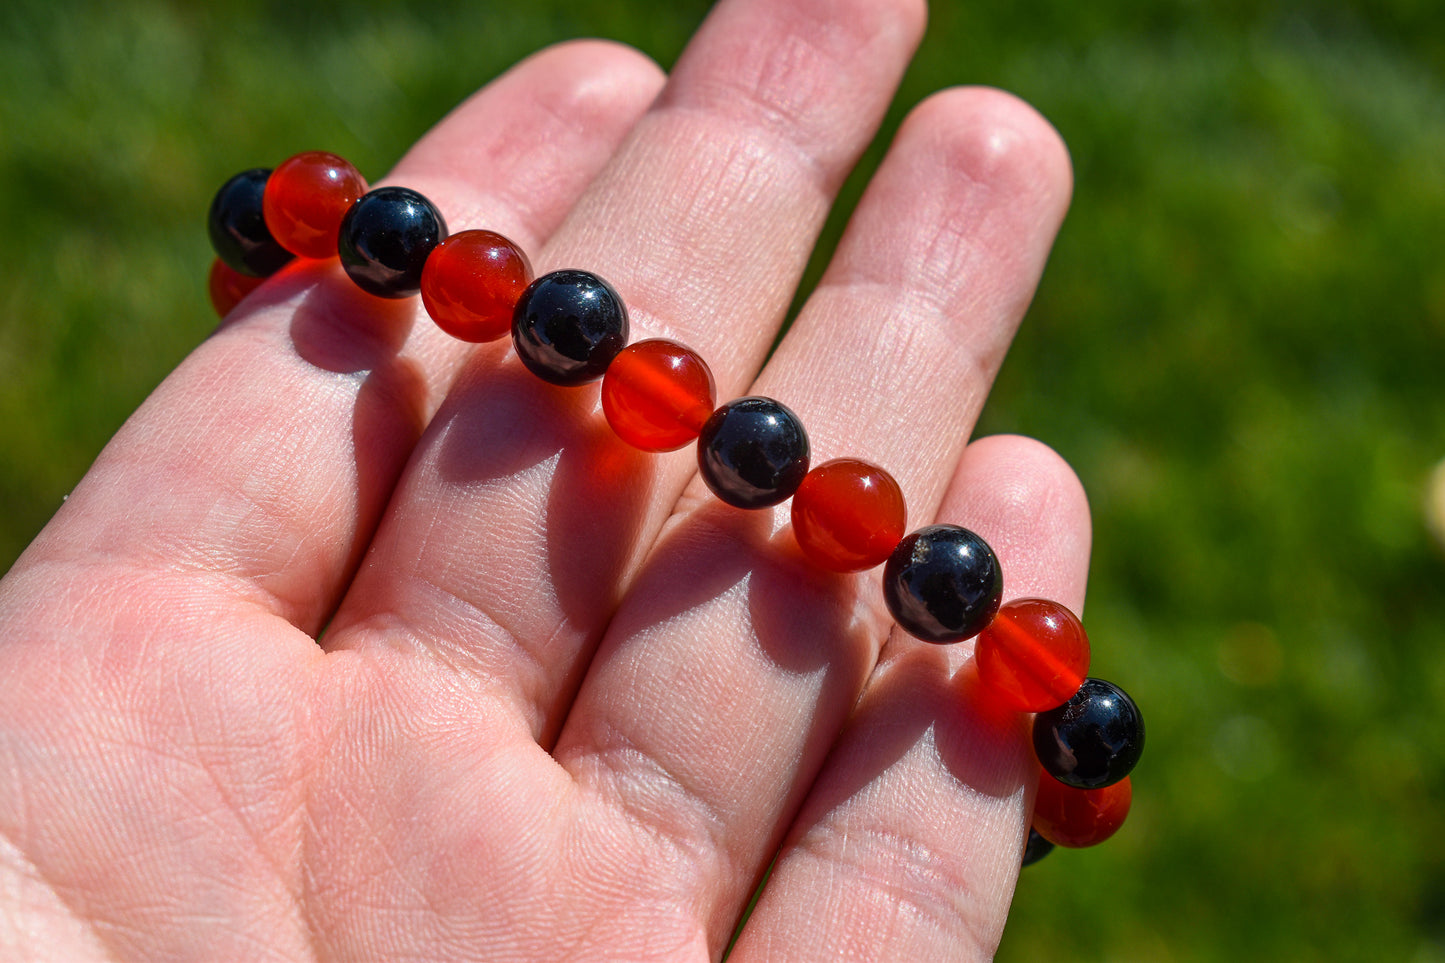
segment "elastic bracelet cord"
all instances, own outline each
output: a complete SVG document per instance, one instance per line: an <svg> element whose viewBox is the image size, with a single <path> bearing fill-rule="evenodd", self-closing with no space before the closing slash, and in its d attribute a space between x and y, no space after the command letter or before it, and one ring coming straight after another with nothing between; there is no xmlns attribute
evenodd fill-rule
<svg viewBox="0 0 1445 963"><path fill-rule="evenodd" d="M922 641L945 644L976 637L975 662L984 689L1001 707L1035 714L1032 732L1035 755L1047 779L1040 779L1022 864L1035 862L1055 846L1084 847L1104 841L1122 825L1131 804L1130 773L1142 752L1145 728L1136 705L1117 685L1087 676L1090 647L1083 625L1067 607L1047 599L1023 598L1002 603L1004 582L998 559L984 538L960 526L934 523L906 534L906 505L901 489L887 470L860 459L838 458L810 468L809 438L798 416L776 399L748 395L718 406L712 372L699 354L673 340L651 339L628 344L628 311L613 285L590 271L568 269L534 277L530 261L517 245L497 233L474 229L449 236L442 213L427 198L405 187L369 188L355 167L334 154L306 151L271 171L259 168L239 173L220 188L210 208L209 231L217 256L208 280L213 305L223 317L257 285L293 258L337 258L359 288L382 299L419 296L437 326L462 341L484 343L510 336L519 359L537 378L565 388L601 381L603 416L622 441L648 452L673 451L696 441L699 472L716 498L741 509L769 508L791 498L792 531L803 554L813 565L836 572L858 572L883 564L884 599L898 626Z"/></svg>

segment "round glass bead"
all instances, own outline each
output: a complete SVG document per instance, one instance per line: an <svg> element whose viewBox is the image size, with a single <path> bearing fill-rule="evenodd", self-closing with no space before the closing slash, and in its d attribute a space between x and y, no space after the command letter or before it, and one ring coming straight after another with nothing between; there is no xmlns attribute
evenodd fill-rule
<svg viewBox="0 0 1445 963"><path fill-rule="evenodd" d="M1059 846L1078 848L1096 845L1111 837L1125 821L1132 801L1131 783L1127 778L1107 787L1089 790L1070 787L1049 778L1040 778L1031 824L1046 840Z"/></svg>
<svg viewBox="0 0 1445 963"><path fill-rule="evenodd" d="M986 627L999 609L1003 587L1000 564L988 543L976 533L955 525L939 524L924 527L905 536L890 556L885 567L883 584L885 600L896 622L909 633L922 640L937 643L952 643L972 637Z"/></svg>
<svg viewBox="0 0 1445 963"><path fill-rule="evenodd" d="M1022 858L1021 866L1026 867L1038 862L1054 850L1055 845L1041 835L1031 826L1029 831L1025 849Z"/></svg>
<svg viewBox="0 0 1445 963"><path fill-rule="evenodd" d="M628 342L628 316L624 303L610 284L597 275L581 270L560 270L537 278L524 290L514 309L512 328L513 343L521 360L537 377L560 386L578 386L601 378L614 358Z"/></svg>
<svg viewBox="0 0 1445 963"><path fill-rule="evenodd" d="M468 230L450 236L435 249L427 260L421 276L421 296L428 313L440 328L455 338L472 343L490 342L506 336L511 330L514 309L522 293L533 278L532 267L524 252L505 236L487 230Z"/></svg>
<svg viewBox="0 0 1445 963"><path fill-rule="evenodd" d="M682 447L698 436L715 407L716 395L713 376L705 361L695 352L678 343L664 339L648 339L626 346L611 362L602 381L601 399L605 417L616 434L633 447L650 452L670 451Z"/></svg>
<svg viewBox="0 0 1445 963"><path fill-rule="evenodd" d="M1064 605L1045 599L1026 598L1012 600L1001 607L992 622L980 632L976 645L975 656L979 677L1001 703L1019 711L1039 712L1062 705L1077 692L1087 675L1090 653L1088 638L1078 618Z"/></svg>
<svg viewBox="0 0 1445 963"><path fill-rule="evenodd" d="M208 293L212 304L218 315L223 318L247 295L262 283L265 279L242 274L236 271L219 258L215 258L211 266L208 277Z"/></svg>
<svg viewBox="0 0 1445 963"><path fill-rule="evenodd" d="M208 213L208 232L215 252L229 267L239 273L255 277L268 277L293 258L292 254L280 245L267 229L263 212L263 198L270 169L256 168L238 174L226 181L214 197Z"/></svg>
<svg viewBox="0 0 1445 963"><path fill-rule="evenodd" d="M1046 772L1062 783L1081 789L1096 789L1121 781L1133 769L1142 753L1145 735L1142 718L1133 700L1117 686L1103 680L1091 678L1085 680L1075 695L1057 708L1037 714L1034 721L1033 741L1037 757Z"/></svg>
<svg viewBox="0 0 1445 963"><path fill-rule="evenodd" d="M804 553L814 565L833 571L853 573L885 562L906 531L906 507L901 488L887 471L866 461L844 458L826 462L810 470L794 495L790 513L795 537Z"/></svg>
<svg viewBox="0 0 1445 963"><path fill-rule="evenodd" d="M427 198L408 188L389 186L371 191L350 207L342 221L338 241L338 251L345 271L363 291L383 298L403 298L416 294L420 286L421 275L428 256L447 235L447 228L440 212Z"/></svg>
<svg viewBox="0 0 1445 963"><path fill-rule="evenodd" d="M779 504L794 493L807 474L810 454L807 436L799 418L780 402L766 397L750 396L733 400L714 411L704 425L699 437L698 457L701 475L710 489L721 500L738 508L753 509Z"/></svg>
<svg viewBox="0 0 1445 963"><path fill-rule="evenodd" d="M368 185L358 170L346 160L329 152L311 151L298 154L285 161L272 172L264 192L263 209L266 226L278 243L299 257L323 259L337 256L340 225L347 212L367 191Z"/></svg>

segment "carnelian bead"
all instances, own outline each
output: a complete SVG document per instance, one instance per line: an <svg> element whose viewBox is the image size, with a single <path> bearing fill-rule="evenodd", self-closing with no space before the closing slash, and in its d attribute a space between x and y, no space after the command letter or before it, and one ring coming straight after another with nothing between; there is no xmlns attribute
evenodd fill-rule
<svg viewBox="0 0 1445 963"><path fill-rule="evenodd" d="M1072 698L1086 678L1090 659L1090 646L1085 630L1075 615L1063 605L1046 599L1025 598L1011 601L1001 607L994 619L980 634L976 643L975 656L979 676L1001 704L1020 711L1039 712L1055 708Z"/></svg>
<svg viewBox="0 0 1445 963"><path fill-rule="evenodd" d="M1064 785L1046 774L1040 776L1031 825L1046 839L1060 846L1075 848L1088 847L1102 842L1114 834L1125 821L1132 801L1131 783L1128 778L1101 789L1078 789Z"/></svg>
<svg viewBox="0 0 1445 963"><path fill-rule="evenodd" d="M714 409L716 398L713 376L706 362L689 348L667 339L648 339L627 346L611 362L602 381L601 398L605 417L617 435L632 446L650 452L670 451L682 447L698 436Z"/></svg>
<svg viewBox="0 0 1445 963"><path fill-rule="evenodd" d="M208 291L211 302L218 315L223 318L243 299L264 281L264 278L245 275L236 271L218 257L213 262L208 275Z"/></svg>
<svg viewBox="0 0 1445 963"><path fill-rule="evenodd" d="M425 307L438 326L457 339L477 343L493 341L511 334L514 308L533 277L530 262L521 248L502 235L487 230L468 230L449 237L431 252L422 271L420 292Z"/></svg>
<svg viewBox="0 0 1445 963"><path fill-rule="evenodd" d="M322 259L336 256L340 224L349 208L368 191L367 183L358 170L343 158L327 152L311 151L297 154L284 162L273 171L267 183L263 200L263 212L266 225L272 235L284 248L301 257Z"/></svg>
<svg viewBox="0 0 1445 963"><path fill-rule="evenodd" d="M811 469L792 498L791 516L795 538L809 560L820 567L837 572L861 571L886 561L906 531L906 507L901 488L887 471L866 461L845 458L830 461Z"/></svg>

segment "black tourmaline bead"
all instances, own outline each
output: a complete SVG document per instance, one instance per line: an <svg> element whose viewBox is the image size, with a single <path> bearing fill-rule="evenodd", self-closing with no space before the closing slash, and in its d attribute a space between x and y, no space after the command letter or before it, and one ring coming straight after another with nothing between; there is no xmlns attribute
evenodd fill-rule
<svg viewBox="0 0 1445 963"><path fill-rule="evenodd" d="M905 535L883 568L883 598L897 623L909 634L926 642L960 642L979 634L998 612L998 605L1003 599L1003 573L998 566L998 558L982 537L956 525L929 525Z"/></svg>
<svg viewBox="0 0 1445 963"><path fill-rule="evenodd" d="M237 272L254 277L268 277L292 259L293 255L275 240L265 224L262 205L265 186L271 170L257 167L235 175L218 190L209 209L208 230L213 247L219 258Z"/></svg>
<svg viewBox="0 0 1445 963"><path fill-rule="evenodd" d="M714 411L703 427L698 441L698 456L701 473L707 485L723 501L738 508L753 509L779 504L795 492L808 472L810 453L808 438L799 418L787 407L771 398L753 396L735 399Z"/></svg>
<svg viewBox="0 0 1445 963"><path fill-rule="evenodd" d="M1021 866L1026 867L1035 863L1042 859L1054 850L1055 845L1043 837L1034 829L1030 826L1026 847L1023 854Z"/></svg>
<svg viewBox="0 0 1445 963"><path fill-rule="evenodd" d="M600 379L616 355L626 346L628 335L628 314L616 290L600 276L582 270L561 270L536 278L523 292L514 309L512 330L514 346L522 362L539 378L560 386L578 386Z"/></svg>
<svg viewBox="0 0 1445 963"><path fill-rule="evenodd" d="M383 298L405 298L419 292L422 271L428 256L447 236L447 227L439 210L423 195L404 187L382 187L368 193L353 205L342 220L338 242L338 250L343 267L354 282L367 293Z"/></svg>
<svg viewBox="0 0 1445 963"><path fill-rule="evenodd" d="M1134 768L1142 752L1145 734L1142 718L1133 700L1117 686L1104 680L1088 678L1071 699L1059 707L1037 715L1034 722L1033 739L1036 754L1044 770L1064 784L1083 789L1097 789L1120 781Z"/></svg>
<svg viewBox="0 0 1445 963"><path fill-rule="evenodd" d="M884 598L895 620L906 631L925 642L946 643L961 641L976 635L991 622L1001 605L1002 577L999 561L985 539L959 526L941 524L927 526L905 536L887 561L884 574Z"/></svg>

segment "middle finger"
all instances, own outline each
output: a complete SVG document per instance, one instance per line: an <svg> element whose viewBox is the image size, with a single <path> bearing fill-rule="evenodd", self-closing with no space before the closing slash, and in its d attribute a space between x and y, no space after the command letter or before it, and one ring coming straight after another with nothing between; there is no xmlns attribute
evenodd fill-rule
<svg viewBox="0 0 1445 963"><path fill-rule="evenodd" d="M918 0L723 0L696 35L657 102L535 263L539 272L582 265L610 280L630 308L633 340L660 334L682 340L710 361L722 399L752 378L777 330L837 188L875 131L923 29L924 12ZM530 376L502 344L480 347L423 439L327 640L329 648L399 647L426 657L410 661L423 685L433 671L460 672L481 682L484 703L496 705L546 745L553 736L606 622L696 464L686 451L660 457L640 455L618 442L597 411L597 388L557 389Z"/></svg>

